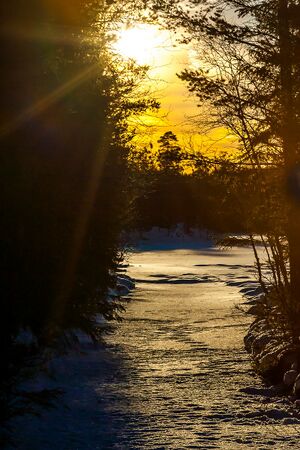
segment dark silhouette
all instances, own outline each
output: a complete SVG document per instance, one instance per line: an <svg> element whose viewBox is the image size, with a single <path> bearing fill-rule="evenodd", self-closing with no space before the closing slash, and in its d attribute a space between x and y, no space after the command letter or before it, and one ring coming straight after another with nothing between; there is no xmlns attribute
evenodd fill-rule
<svg viewBox="0 0 300 450"><path fill-rule="evenodd" d="M1 61L1 121L0 136L1 144L0 163L1 179L0 202L1 206L0 229L0 278L1 313L0 326L0 348L4 366L0 378L1 400L7 406L11 383L20 373L20 368L47 345L52 345L75 329L81 329L96 339L101 333L95 320L98 313L109 320L118 318L122 307L118 299L107 301L107 288L115 285L115 271L120 261L119 236L128 219L127 207L130 202L130 184L127 162L130 138L126 121L127 116L158 105L153 100L134 97L133 89L146 72L130 63L117 70L116 65L109 55L110 38L104 21L98 21L99 14L118 20L114 5L78 0L69 5L65 2L30 1L22 2L13 0L0 6L2 56ZM21 330L30 331L36 338L29 348L15 342ZM5 416L11 413L4 409L1 413Z"/></svg>

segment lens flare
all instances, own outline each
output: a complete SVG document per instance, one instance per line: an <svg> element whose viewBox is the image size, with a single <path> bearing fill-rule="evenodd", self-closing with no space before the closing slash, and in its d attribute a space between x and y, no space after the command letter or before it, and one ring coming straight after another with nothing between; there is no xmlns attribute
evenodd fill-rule
<svg viewBox="0 0 300 450"><path fill-rule="evenodd" d="M113 49L125 59L134 59L138 65L154 65L163 64L165 56L165 52L168 47L170 47L170 38L167 32L159 30L158 27L151 25L144 24L130 28L121 30L118 34L117 40Z"/></svg>

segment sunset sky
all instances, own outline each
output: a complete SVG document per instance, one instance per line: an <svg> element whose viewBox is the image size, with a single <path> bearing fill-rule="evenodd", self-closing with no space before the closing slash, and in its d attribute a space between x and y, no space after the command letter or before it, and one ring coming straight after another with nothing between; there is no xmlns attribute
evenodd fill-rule
<svg viewBox="0 0 300 450"><path fill-rule="evenodd" d="M199 60L197 60L195 51L190 46L179 44L169 31L161 30L157 26L141 24L133 28L125 29L119 32L119 36L114 49L125 58L132 58L140 65L149 65L148 79L145 83L145 88L150 89L153 94L161 103L161 108L158 114L145 115L139 118L139 126L143 135L146 131L147 137L142 139L150 140L154 144L165 131L172 130L183 144L188 146L191 139L195 148L212 154L222 151L231 151L234 144L234 138L224 129L214 130L205 135L199 119L194 121L201 111L197 106L197 99L189 93L184 83L175 75L188 67L197 67ZM149 129L149 124L154 127Z"/></svg>

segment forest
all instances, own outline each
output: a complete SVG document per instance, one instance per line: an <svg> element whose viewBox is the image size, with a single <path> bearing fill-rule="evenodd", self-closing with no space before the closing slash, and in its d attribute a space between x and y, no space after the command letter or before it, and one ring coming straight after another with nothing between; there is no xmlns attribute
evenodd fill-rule
<svg viewBox="0 0 300 450"><path fill-rule="evenodd" d="M126 262L126 238L133 232L146 233L154 227L172 230L181 222L187 235L194 229L204 230L227 248L234 246L242 235L253 253L256 280L261 293L255 304L254 321L245 338L246 349L252 354L256 372L277 383L289 371L292 382L286 382L285 393L293 391L293 401L297 401L300 385L295 385L300 367L300 54L300 6L297 0L156 1L124 0L11 0L0 5L2 61L1 81L0 230L1 303L0 343L3 366L0 377L0 401L1 427L4 431L3 443L7 443L7 422L34 409L36 404L51 402L57 393L44 390L40 396L21 392L19 383L38 371L49 358L72 347L77 340L77 330L87 334L95 343L103 341L102 319L113 324L122 320L126 307L120 295L109 297L108 292L116 288L119 270ZM179 137L178 129L162 129L160 136L141 143L136 137L142 133L137 124L141 115L159 115L162 99L146 84L150 67L122 57L115 49L118 31L143 23L173 32L179 46L192 46L198 64L184 67L177 75L200 112L194 121L198 130L224 129L234 139L234 151L210 154L195 145L191 148ZM259 344L259 353L253 343L262 330L269 337ZM282 363L287 354L291 366Z"/></svg>

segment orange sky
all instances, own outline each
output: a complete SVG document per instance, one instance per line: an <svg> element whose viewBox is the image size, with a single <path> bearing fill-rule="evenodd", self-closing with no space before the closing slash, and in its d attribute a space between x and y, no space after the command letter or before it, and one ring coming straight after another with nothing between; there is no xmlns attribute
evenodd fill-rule
<svg viewBox="0 0 300 450"><path fill-rule="evenodd" d="M145 87L150 89L161 104L161 108L158 114L141 116L138 120L141 133L138 139L142 139L143 143L149 141L155 144L158 138L166 131L171 130L176 134L180 141L186 145L191 139L197 148L213 154L217 152L231 150L234 146L234 138L229 136L225 128L212 131L207 135L203 135L203 128L200 124L192 123L189 118L197 116L201 110L197 106L197 99L189 94L185 85L175 74L200 62L195 60L195 53L192 48L185 45L179 45L169 31L160 31L155 25L141 25L134 28L121 31L115 47L116 51L125 58L134 58L138 64L146 64L151 67L148 73L148 79L145 83ZM149 128L149 124L154 127Z"/></svg>

